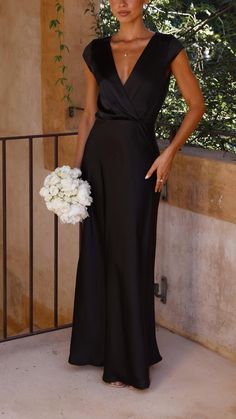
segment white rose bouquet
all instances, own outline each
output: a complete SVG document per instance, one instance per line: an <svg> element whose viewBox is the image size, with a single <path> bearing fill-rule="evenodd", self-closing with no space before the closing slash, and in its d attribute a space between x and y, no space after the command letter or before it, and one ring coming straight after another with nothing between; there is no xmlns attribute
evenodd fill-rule
<svg viewBox="0 0 236 419"><path fill-rule="evenodd" d="M82 222L85 218L89 216L87 208L93 201L91 194L91 187L89 183L81 178L82 172L79 168L71 168L65 165L57 168L46 177L42 188L40 189L39 194L44 198L47 208L58 216L61 223L70 223L74 224L78 222Z"/></svg>

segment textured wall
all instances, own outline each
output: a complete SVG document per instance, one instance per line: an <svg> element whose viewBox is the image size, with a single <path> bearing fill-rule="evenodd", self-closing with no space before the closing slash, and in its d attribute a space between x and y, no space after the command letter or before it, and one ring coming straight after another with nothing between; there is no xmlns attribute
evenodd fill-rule
<svg viewBox="0 0 236 419"><path fill-rule="evenodd" d="M27 133L37 133L42 130L41 117L41 52L40 21L39 17L40 5L40 0L31 1L27 0L15 1L17 0L9 0L0 2L0 110L0 135L19 135Z"/></svg>
<svg viewBox="0 0 236 419"><path fill-rule="evenodd" d="M43 132L47 132L63 131L65 127L65 106L62 100L64 93L62 85L59 83L55 85L56 80L61 77L61 73L59 69L60 63L55 63L54 56L60 54L58 37L53 30L49 28L49 21L56 18L55 2L45 0L41 0L41 3L39 19L41 24L41 59L42 63L41 68L42 90L41 94L42 106L42 116ZM60 30L64 31L64 20L62 16L61 21ZM61 1L62 6L65 1Z"/></svg>
<svg viewBox="0 0 236 419"><path fill-rule="evenodd" d="M156 298L156 319L162 326L195 340L232 359L236 359L236 236L236 224L227 220L234 219L236 211L236 196L233 192L235 188L236 168L235 162L228 155L228 161L220 158L221 152L214 152L216 160L212 160L212 153L204 150L191 150L180 152L176 156L169 184L169 202L160 201L158 216L156 259L156 282L160 282L161 275L167 276L168 284L167 304L165 306Z"/></svg>
<svg viewBox="0 0 236 419"><path fill-rule="evenodd" d="M171 182L168 191L168 200L169 204L188 209L198 213L207 215L236 224L236 164L236 158L234 153L225 153L222 151L212 151L201 149L192 149L189 147L184 147L184 153L175 156L175 163L171 175Z"/></svg>
<svg viewBox="0 0 236 419"><path fill-rule="evenodd" d="M65 55L65 61L68 66L68 73L69 81L73 84L74 90L72 96L74 104L79 107L83 107L84 105L85 82L81 64L81 56L84 46L94 38L95 36L93 28L94 24L94 20L90 13L83 13L88 8L89 0L64 0L65 8L65 18L64 22L65 32L65 41L70 49L70 53ZM77 111L74 118L68 118L68 112L66 112L66 129L73 129L77 130L79 125L79 118L81 114L81 111ZM98 8L99 2L98 0L94 2Z"/></svg>

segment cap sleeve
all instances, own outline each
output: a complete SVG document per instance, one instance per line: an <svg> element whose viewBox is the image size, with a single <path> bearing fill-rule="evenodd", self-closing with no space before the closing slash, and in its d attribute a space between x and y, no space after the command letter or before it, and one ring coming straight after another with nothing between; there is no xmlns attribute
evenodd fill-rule
<svg viewBox="0 0 236 419"><path fill-rule="evenodd" d="M181 50L184 49L184 46L182 42L173 35L170 35L170 41L168 47L168 64L170 64L172 60L176 57Z"/></svg>
<svg viewBox="0 0 236 419"><path fill-rule="evenodd" d="M82 53L82 58L83 56L84 60L89 68L91 72L93 72L93 68L92 51L92 43L93 41L90 42L90 43L86 45Z"/></svg>

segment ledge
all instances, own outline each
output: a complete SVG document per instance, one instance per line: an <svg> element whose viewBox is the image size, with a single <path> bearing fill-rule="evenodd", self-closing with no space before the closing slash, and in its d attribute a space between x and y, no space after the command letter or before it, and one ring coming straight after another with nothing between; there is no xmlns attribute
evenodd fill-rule
<svg viewBox="0 0 236 419"><path fill-rule="evenodd" d="M214 160L228 162L235 164L236 164L236 154L231 152L220 150L211 150L202 148L198 146L183 145L179 151L178 152L178 153L186 155L190 155L194 157L207 158L205 159ZM163 140L161 141L157 141L160 151L167 147L169 145L169 141L167 140Z"/></svg>
<svg viewBox="0 0 236 419"><path fill-rule="evenodd" d="M222 151L213 151L187 145L183 145L179 151L175 155L170 175L167 184L167 204L210 216L236 224L236 154ZM170 143L163 140L159 146L161 152Z"/></svg>

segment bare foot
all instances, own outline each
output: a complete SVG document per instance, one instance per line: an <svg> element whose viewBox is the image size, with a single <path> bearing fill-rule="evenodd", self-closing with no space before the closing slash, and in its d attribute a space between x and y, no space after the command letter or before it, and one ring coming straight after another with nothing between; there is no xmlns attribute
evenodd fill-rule
<svg viewBox="0 0 236 419"><path fill-rule="evenodd" d="M111 386L118 387L126 387L126 384L120 381L117 381L109 383Z"/></svg>

